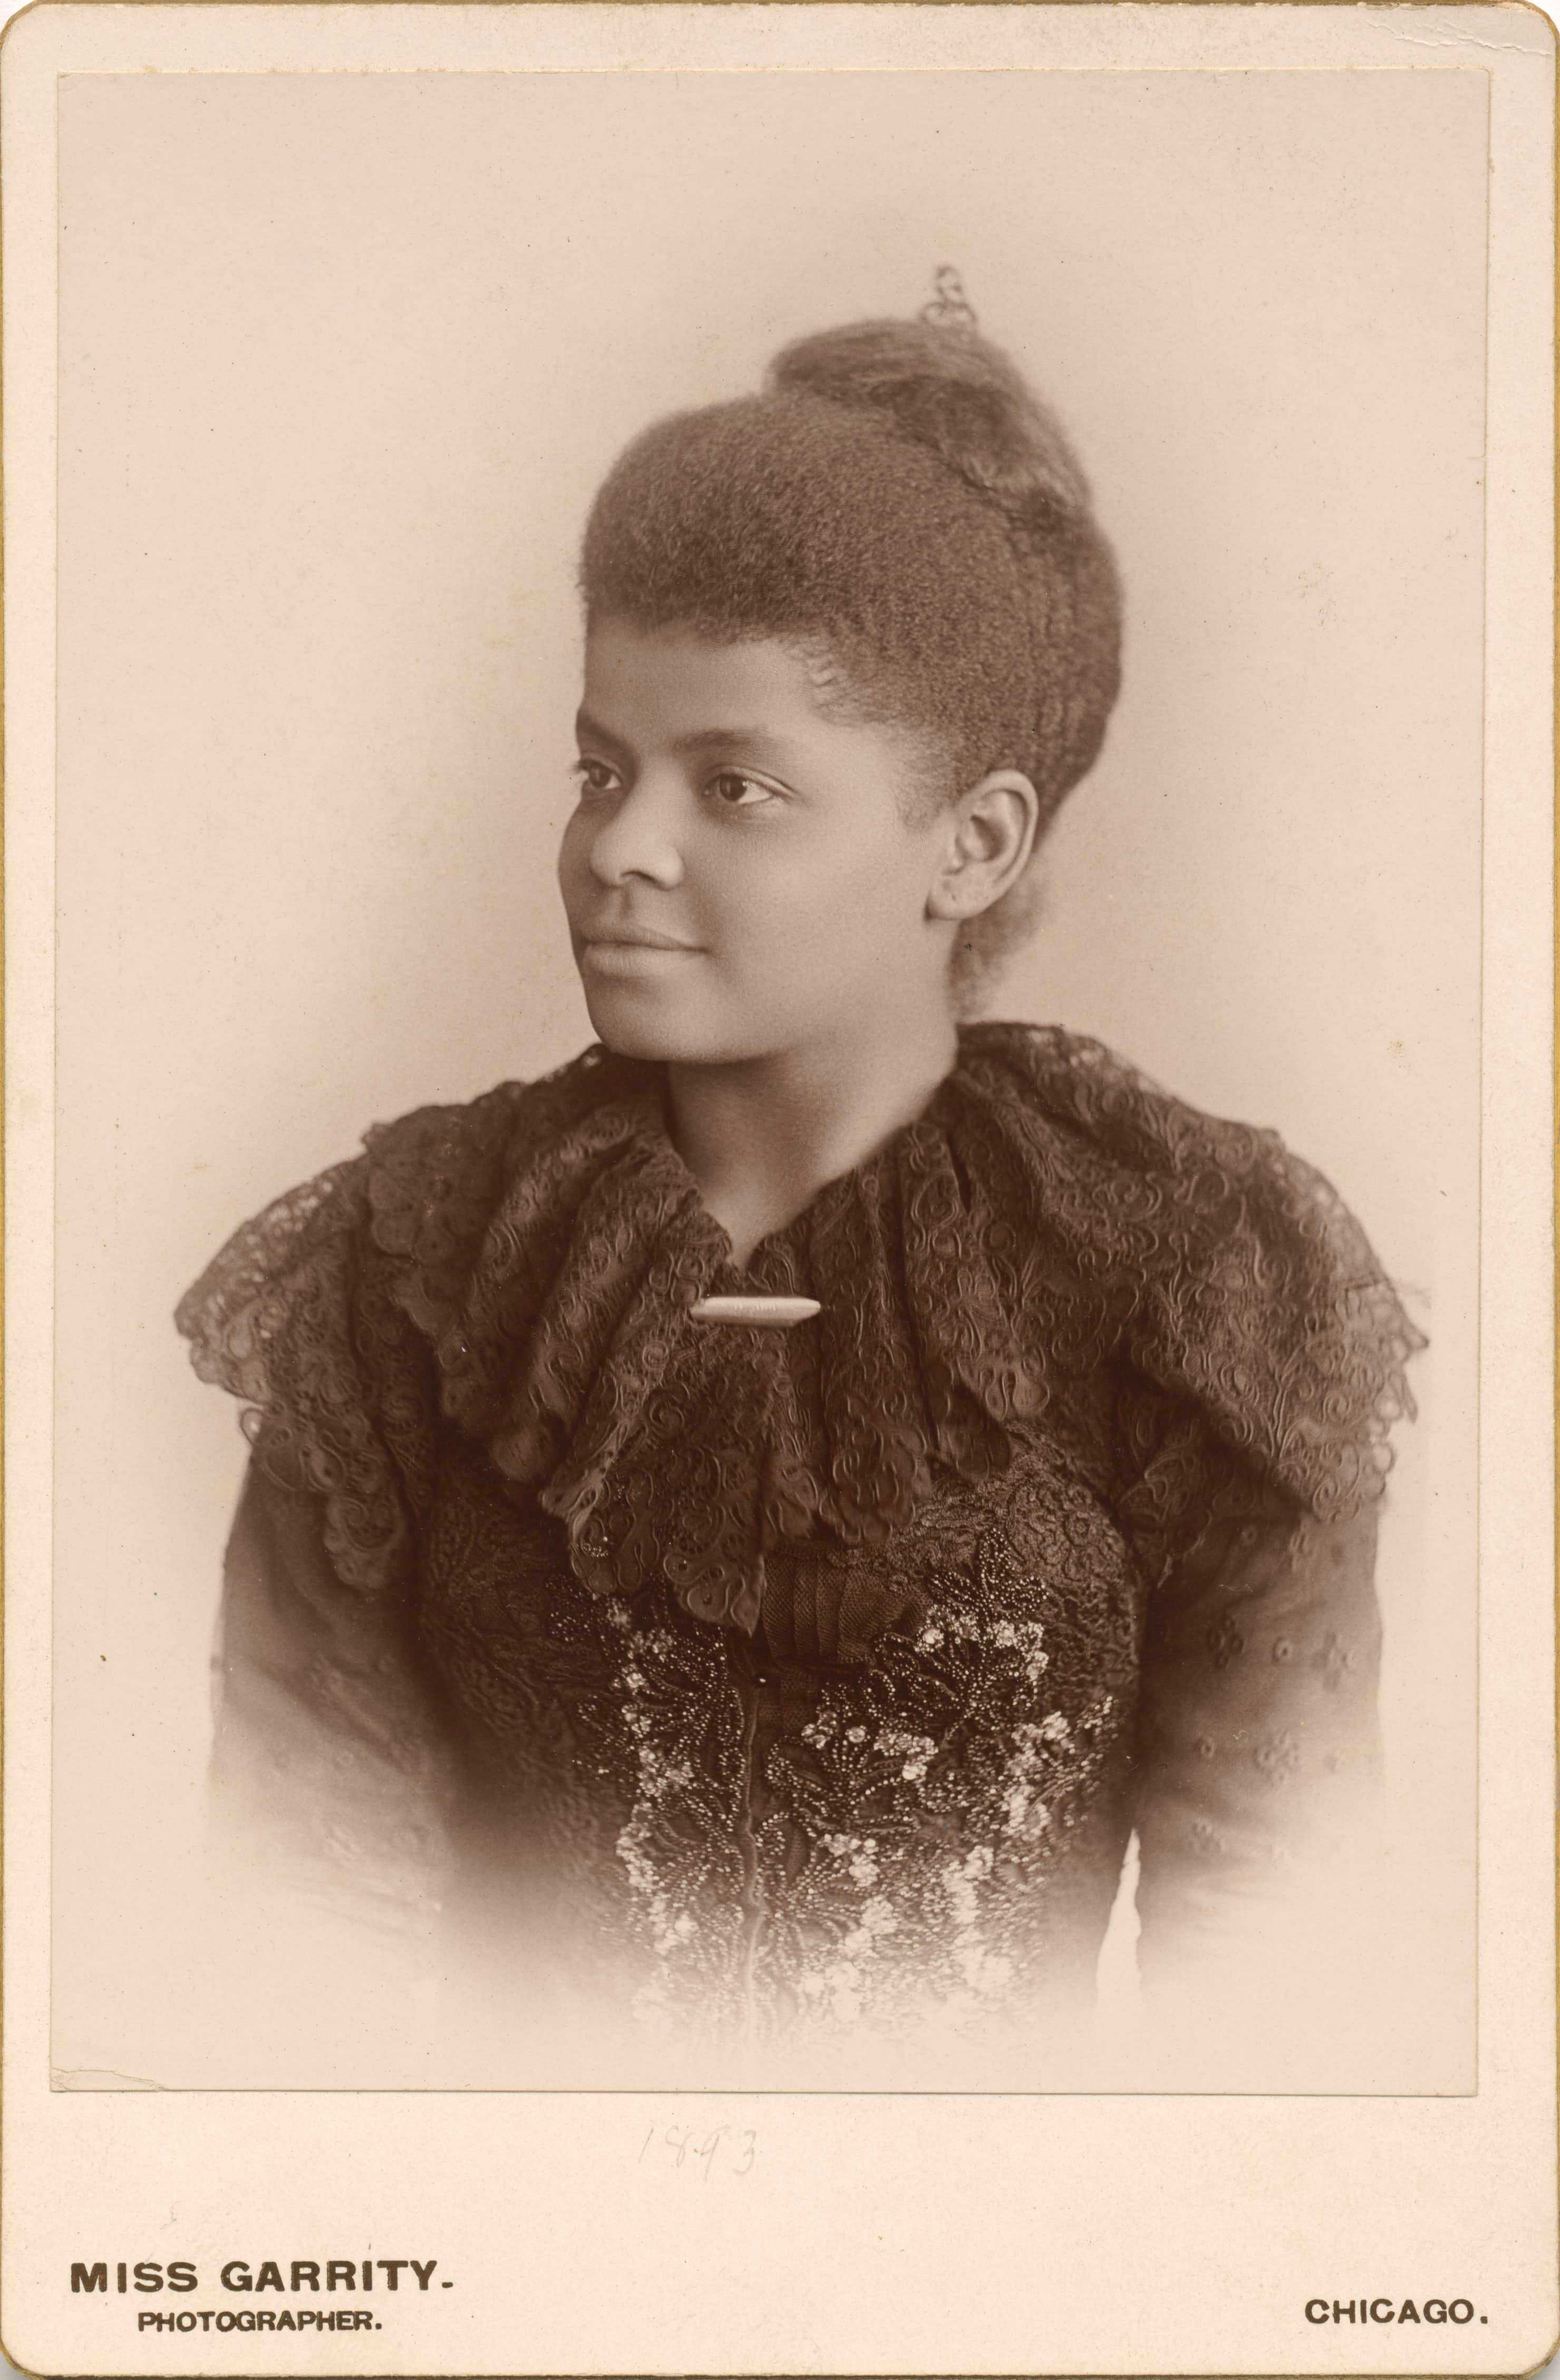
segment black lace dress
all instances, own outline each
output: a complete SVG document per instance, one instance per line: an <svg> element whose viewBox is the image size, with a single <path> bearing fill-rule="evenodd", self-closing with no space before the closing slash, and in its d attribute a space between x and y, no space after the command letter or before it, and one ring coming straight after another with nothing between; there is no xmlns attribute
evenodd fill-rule
<svg viewBox="0 0 1560 2380"><path fill-rule="evenodd" d="M1145 1947L1213 1929L1339 1819L1375 1752L1375 1507L1417 1336L1359 1228L1326 1183L1268 1134L1211 1120L1158 1091L1096 1044L1047 1028L990 1023L963 1030L959 1062L922 1117L759 1246L742 1271L667 1136L661 1071L592 1049L551 1078L407 1116L238 1232L178 1309L199 1371L246 1400L255 1454L229 1553L219 1768L294 1826L304 1855L386 1902L501 1906L536 1966L584 1973L631 2010L769 2027L887 2025L932 2008L957 2022L1088 1980L1135 1827ZM742 1290L817 1299L817 1318L785 1331L693 1319L696 1300Z"/></svg>

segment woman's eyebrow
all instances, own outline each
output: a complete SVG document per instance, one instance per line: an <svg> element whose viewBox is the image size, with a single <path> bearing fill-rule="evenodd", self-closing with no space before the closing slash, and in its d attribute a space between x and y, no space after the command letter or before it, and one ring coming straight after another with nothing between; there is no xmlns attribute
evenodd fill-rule
<svg viewBox="0 0 1560 2380"><path fill-rule="evenodd" d="M678 757L693 758L717 751L776 762L783 759L788 748L783 740L760 724L702 727L674 739L668 748ZM575 721L577 739L620 759L630 761L638 758L634 747L581 707Z"/></svg>
<svg viewBox="0 0 1560 2380"><path fill-rule="evenodd" d="M630 760L635 757L630 746L581 708L577 713L575 728L577 741L582 745L588 743L622 759Z"/></svg>
<svg viewBox="0 0 1560 2380"><path fill-rule="evenodd" d="M703 753L718 750L775 759L782 758L787 749L785 741L762 726L716 726L692 732L676 740L671 748L680 756L696 757Z"/></svg>

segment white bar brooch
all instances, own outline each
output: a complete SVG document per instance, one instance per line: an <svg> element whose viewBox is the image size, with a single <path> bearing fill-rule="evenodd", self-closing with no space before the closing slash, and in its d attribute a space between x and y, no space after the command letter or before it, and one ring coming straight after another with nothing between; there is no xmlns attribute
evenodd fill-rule
<svg viewBox="0 0 1560 2380"><path fill-rule="evenodd" d="M806 1297L766 1295L729 1295L702 1297L690 1307L692 1318L701 1321L718 1322L784 1330L817 1315L821 1310L819 1302Z"/></svg>

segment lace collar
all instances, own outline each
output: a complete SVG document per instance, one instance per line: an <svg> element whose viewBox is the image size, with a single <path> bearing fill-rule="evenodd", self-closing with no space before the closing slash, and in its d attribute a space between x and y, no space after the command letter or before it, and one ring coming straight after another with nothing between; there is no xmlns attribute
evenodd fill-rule
<svg viewBox="0 0 1560 2380"><path fill-rule="evenodd" d="M593 1050L539 1085L506 1086L465 1108L422 1111L367 1136L367 1224L401 1310L434 1348L445 1416L482 1440L513 1494L536 1500L565 1524L576 1573L598 1591L628 1592L656 1575L702 1621L755 1628L768 1553L804 1538L849 1547L880 1542L947 1477L979 1480L1009 1464L1018 1448L1088 1410L1102 1417L1106 1468L1151 1470L1156 1442L1208 1440L1301 1507L1325 1517L1359 1504L1379 1486L1390 1424L1411 1406L1401 1366L1420 1342L1358 1226L1326 1183L1270 1135L1212 1120L1161 1093L1096 1044L1050 1028L989 1023L963 1029L958 1063L922 1115L762 1244L742 1273L666 1134L659 1070ZM689 1310L701 1296L746 1289L817 1298L819 1317L786 1332L699 1323Z"/></svg>

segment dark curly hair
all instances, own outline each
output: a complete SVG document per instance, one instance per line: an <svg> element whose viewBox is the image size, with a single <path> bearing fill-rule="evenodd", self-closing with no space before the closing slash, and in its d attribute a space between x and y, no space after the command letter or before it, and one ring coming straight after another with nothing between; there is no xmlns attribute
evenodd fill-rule
<svg viewBox="0 0 1560 2380"><path fill-rule="evenodd" d="M1040 794L1042 830L1097 756L1119 682L1120 601L1112 552L1093 518L1087 486L1062 431L1005 356L966 325L926 320L858 322L795 342L774 358L763 393L656 422L628 447L599 490L585 532L579 579L589 618L617 617L645 630L681 625L725 641L773 637L798 646L813 664L821 691L865 714L920 729L936 747L934 801L945 804L995 768L1023 770ZM1032 867L1008 894L961 932L953 963L961 1005L1034 921L1040 888Z"/></svg>

